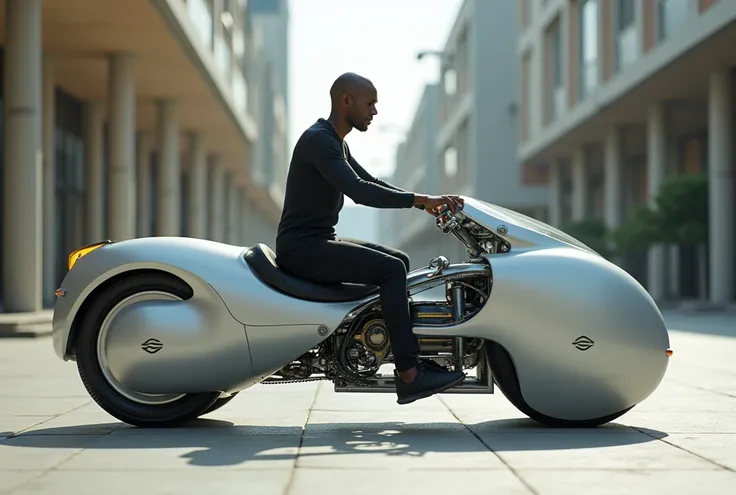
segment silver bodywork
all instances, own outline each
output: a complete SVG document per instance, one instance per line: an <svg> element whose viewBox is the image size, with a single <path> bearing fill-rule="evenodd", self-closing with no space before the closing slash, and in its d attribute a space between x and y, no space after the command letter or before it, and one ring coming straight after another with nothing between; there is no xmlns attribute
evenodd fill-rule
<svg viewBox="0 0 736 495"><path fill-rule="evenodd" d="M669 340L665 322L652 298L629 274L555 228L509 210L465 197L465 207L455 218L445 217L446 223L471 220L507 247L493 252L474 253L463 263L454 263L440 270L429 266L408 274L409 290L474 273L493 277L490 297L478 312L454 325L414 327L415 333L425 336L478 338L499 343L513 360L523 401L540 414L570 420L596 418L622 411L646 399L659 385L667 369ZM176 275L192 287L194 296L187 300L143 300L123 308L111 320L102 348L109 371L127 388L150 394L173 394L220 391L224 393L240 391L258 383L325 340L364 309L378 302L378 293L350 302L319 302L297 299L263 284L243 258L245 248L194 238L154 237L113 243L83 256L61 283L66 295L57 298L53 321L53 348L61 360L74 359L74 332L84 300L103 282L132 270L159 270ZM154 338L161 349L151 354L142 348Z"/></svg>

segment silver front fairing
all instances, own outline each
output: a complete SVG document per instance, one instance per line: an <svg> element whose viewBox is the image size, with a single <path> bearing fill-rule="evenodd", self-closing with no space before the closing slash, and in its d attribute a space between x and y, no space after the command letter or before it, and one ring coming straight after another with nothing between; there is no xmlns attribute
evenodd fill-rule
<svg viewBox="0 0 736 495"><path fill-rule="evenodd" d="M489 301L474 317L452 328L450 334L484 338L501 344L511 356L524 400L538 412L555 418L572 419L602 417L635 405L650 395L660 383L667 369L669 338L665 322L656 304L644 288L627 272L600 256L583 244L551 226L504 208L466 198L462 215L487 228L510 244L509 252L483 255L492 267L493 285ZM445 328L417 327L414 332L429 335L447 335Z"/></svg>

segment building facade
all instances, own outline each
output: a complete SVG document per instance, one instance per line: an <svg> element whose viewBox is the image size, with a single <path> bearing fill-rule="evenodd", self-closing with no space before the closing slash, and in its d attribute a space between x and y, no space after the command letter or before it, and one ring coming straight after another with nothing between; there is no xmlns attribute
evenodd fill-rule
<svg viewBox="0 0 736 495"><path fill-rule="evenodd" d="M657 301L669 298L706 298L718 305L733 303L736 290L734 251L736 247L736 211L734 174L734 114L736 47L736 1L721 0L521 0L517 49L521 76L520 119L518 157L522 170L547 170L549 182L549 221L557 226L569 220L604 219L609 229L621 225L637 205L652 203L663 180L671 174L706 174L709 179L710 238L704 263L698 263L696 250L683 246L657 246L638 259L626 260L624 267L641 280ZM698 292L699 280L704 281L705 293Z"/></svg>
<svg viewBox="0 0 736 495"><path fill-rule="evenodd" d="M438 115L440 87L436 84L430 84L425 87L404 141L397 147L395 160L396 164L393 175L385 180L407 190L428 194L439 194L438 186L440 158L437 151ZM414 267L428 264L433 257L443 253L448 256L459 256L461 252L459 247L454 245L452 239L446 239L436 227L433 218L414 209L389 209L377 211L380 218L380 237L382 242L407 252Z"/></svg>
<svg viewBox="0 0 736 495"><path fill-rule="evenodd" d="M281 208L257 177L252 158L260 144L259 125L272 117L254 107L264 82L252 68L262 55L253 46L253 27L245 0L55 0L2 0L1 102L2 190L0 292L3 313L30 313L53 305L54 291L65 274L67 254L80 246L103 239L122 240L136 237L166 235L201 237L235 244L254 242L273 235Z"/></svg>
<svg viewBox="0 0 736 495"><path fill-rule="evenodd" d="M260 188L269 192L271 199L281 207L283 203L290 153L288 137L288 66L289 54L288 45L289 13L287 0L248 0L248 9L254 28L253 43L259 54L253 69L257 71L259 84L259 93L253 104L256 112L262 116L258 125L259 145L254 149L258 152L254 159L255 179ZM271 235L268 242L275 242L275 236Z"/></svg>
<svg viewBox="0 0 736 495"><path fill-rule="evenodd" d="M517 162L517 111L520 94L520 75L516 44L518 33L518 8L514 2L479 0L465 0L461 6L443 50L432 55L440 58L441 76L438 86L427 88L405 142L398 151L394 182L407 189L438 194L463 194L504 206L537 217L544 217L548 200L544 176L535 170L525 177ZM391 213L394 218L393 237L385 238L408 252L417 254L417 262L424 264L433 256L443 254L456 261L466 258L463 246L453 238L439 233L429 215L418 219L407 212Z"/></svg>

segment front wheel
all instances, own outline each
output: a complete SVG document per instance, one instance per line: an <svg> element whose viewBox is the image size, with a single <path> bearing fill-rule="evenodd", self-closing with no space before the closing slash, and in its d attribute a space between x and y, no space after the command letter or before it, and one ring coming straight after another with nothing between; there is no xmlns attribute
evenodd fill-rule
<svg viewBox="0 0 736 495"><path fill-rule="evenodd" d="M138 392L125 386L116 379L108 368L105 347L107 331L111 322L119 311L126 307L145 300L184 300L192 296L192 291L186 283L171 275L159 273L145 273L128 277L105 289L92 304L81 325L77 341L77 364L81 379L90 395L100 407L119 420L138 427L173 427L194 419L211 409L220 396L219 392L190 394L155 395Z"/></svg>
<svg viewBox="0 0 736 495"><path fill-rule="evenodd" d="M537 422L549 427L560 428L588 428L600 426L614 420L629 411L633 406L603 417L584 420L568 420L551 417L541 413L529 406L522 396L515 367L510 355L504 347L494 341L487 341L485 346L490 369L495 382L504 395L518 410Z"/></svg>

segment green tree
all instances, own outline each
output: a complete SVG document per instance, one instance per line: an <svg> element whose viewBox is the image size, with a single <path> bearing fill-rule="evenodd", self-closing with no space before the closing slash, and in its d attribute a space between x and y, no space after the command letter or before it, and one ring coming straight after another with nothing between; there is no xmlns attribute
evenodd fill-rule
<svg viewBox="0 0 736 495"><path fill-rule="evenodd" d="M665 244L688 245L697 247L700 278L699 283L699 293L701 298L705 296L705 279L706 247L708 240L708 180L704 174L692 175L680 174L668 177L659 189L652 208L646 206L637 208L626 223L610 233L610 238L614 243L617 254L624 255L647 250L652 244Z"/></svg>
<svg viewBox="0 0 736 495"><path fill-rule="evenodd" d="M707 178L703 175L683 175L672 175L661 185L652 208L645 206L637 208L626 223L613 231L610 236L615 242L619 252L623 254L645 250L652 244L673 244L698 245L706 243L708 238L708 187Z"/></svg>
<svg viewBox="0 0 736 495"><path fill-rule="evenodd" d="M708 184L707 177L703 174L697 175L675 175L665 181L662 185L656 198L656 213L658 225L658 233L656 241L666 243L681 244L697 246L707 243L708 239Z"/></svg>
<svg viewBox="0 0 736 495"><path fill-rule="evenodd" d="M662 235L659 231L659 223L657 212L645 206L642 206L635 209L633 213L625 223L610 232L608 237L612 242L615 247L613 249L617 255L624 256L641 252L646 251L650 245L657 242Z"/></svg>

